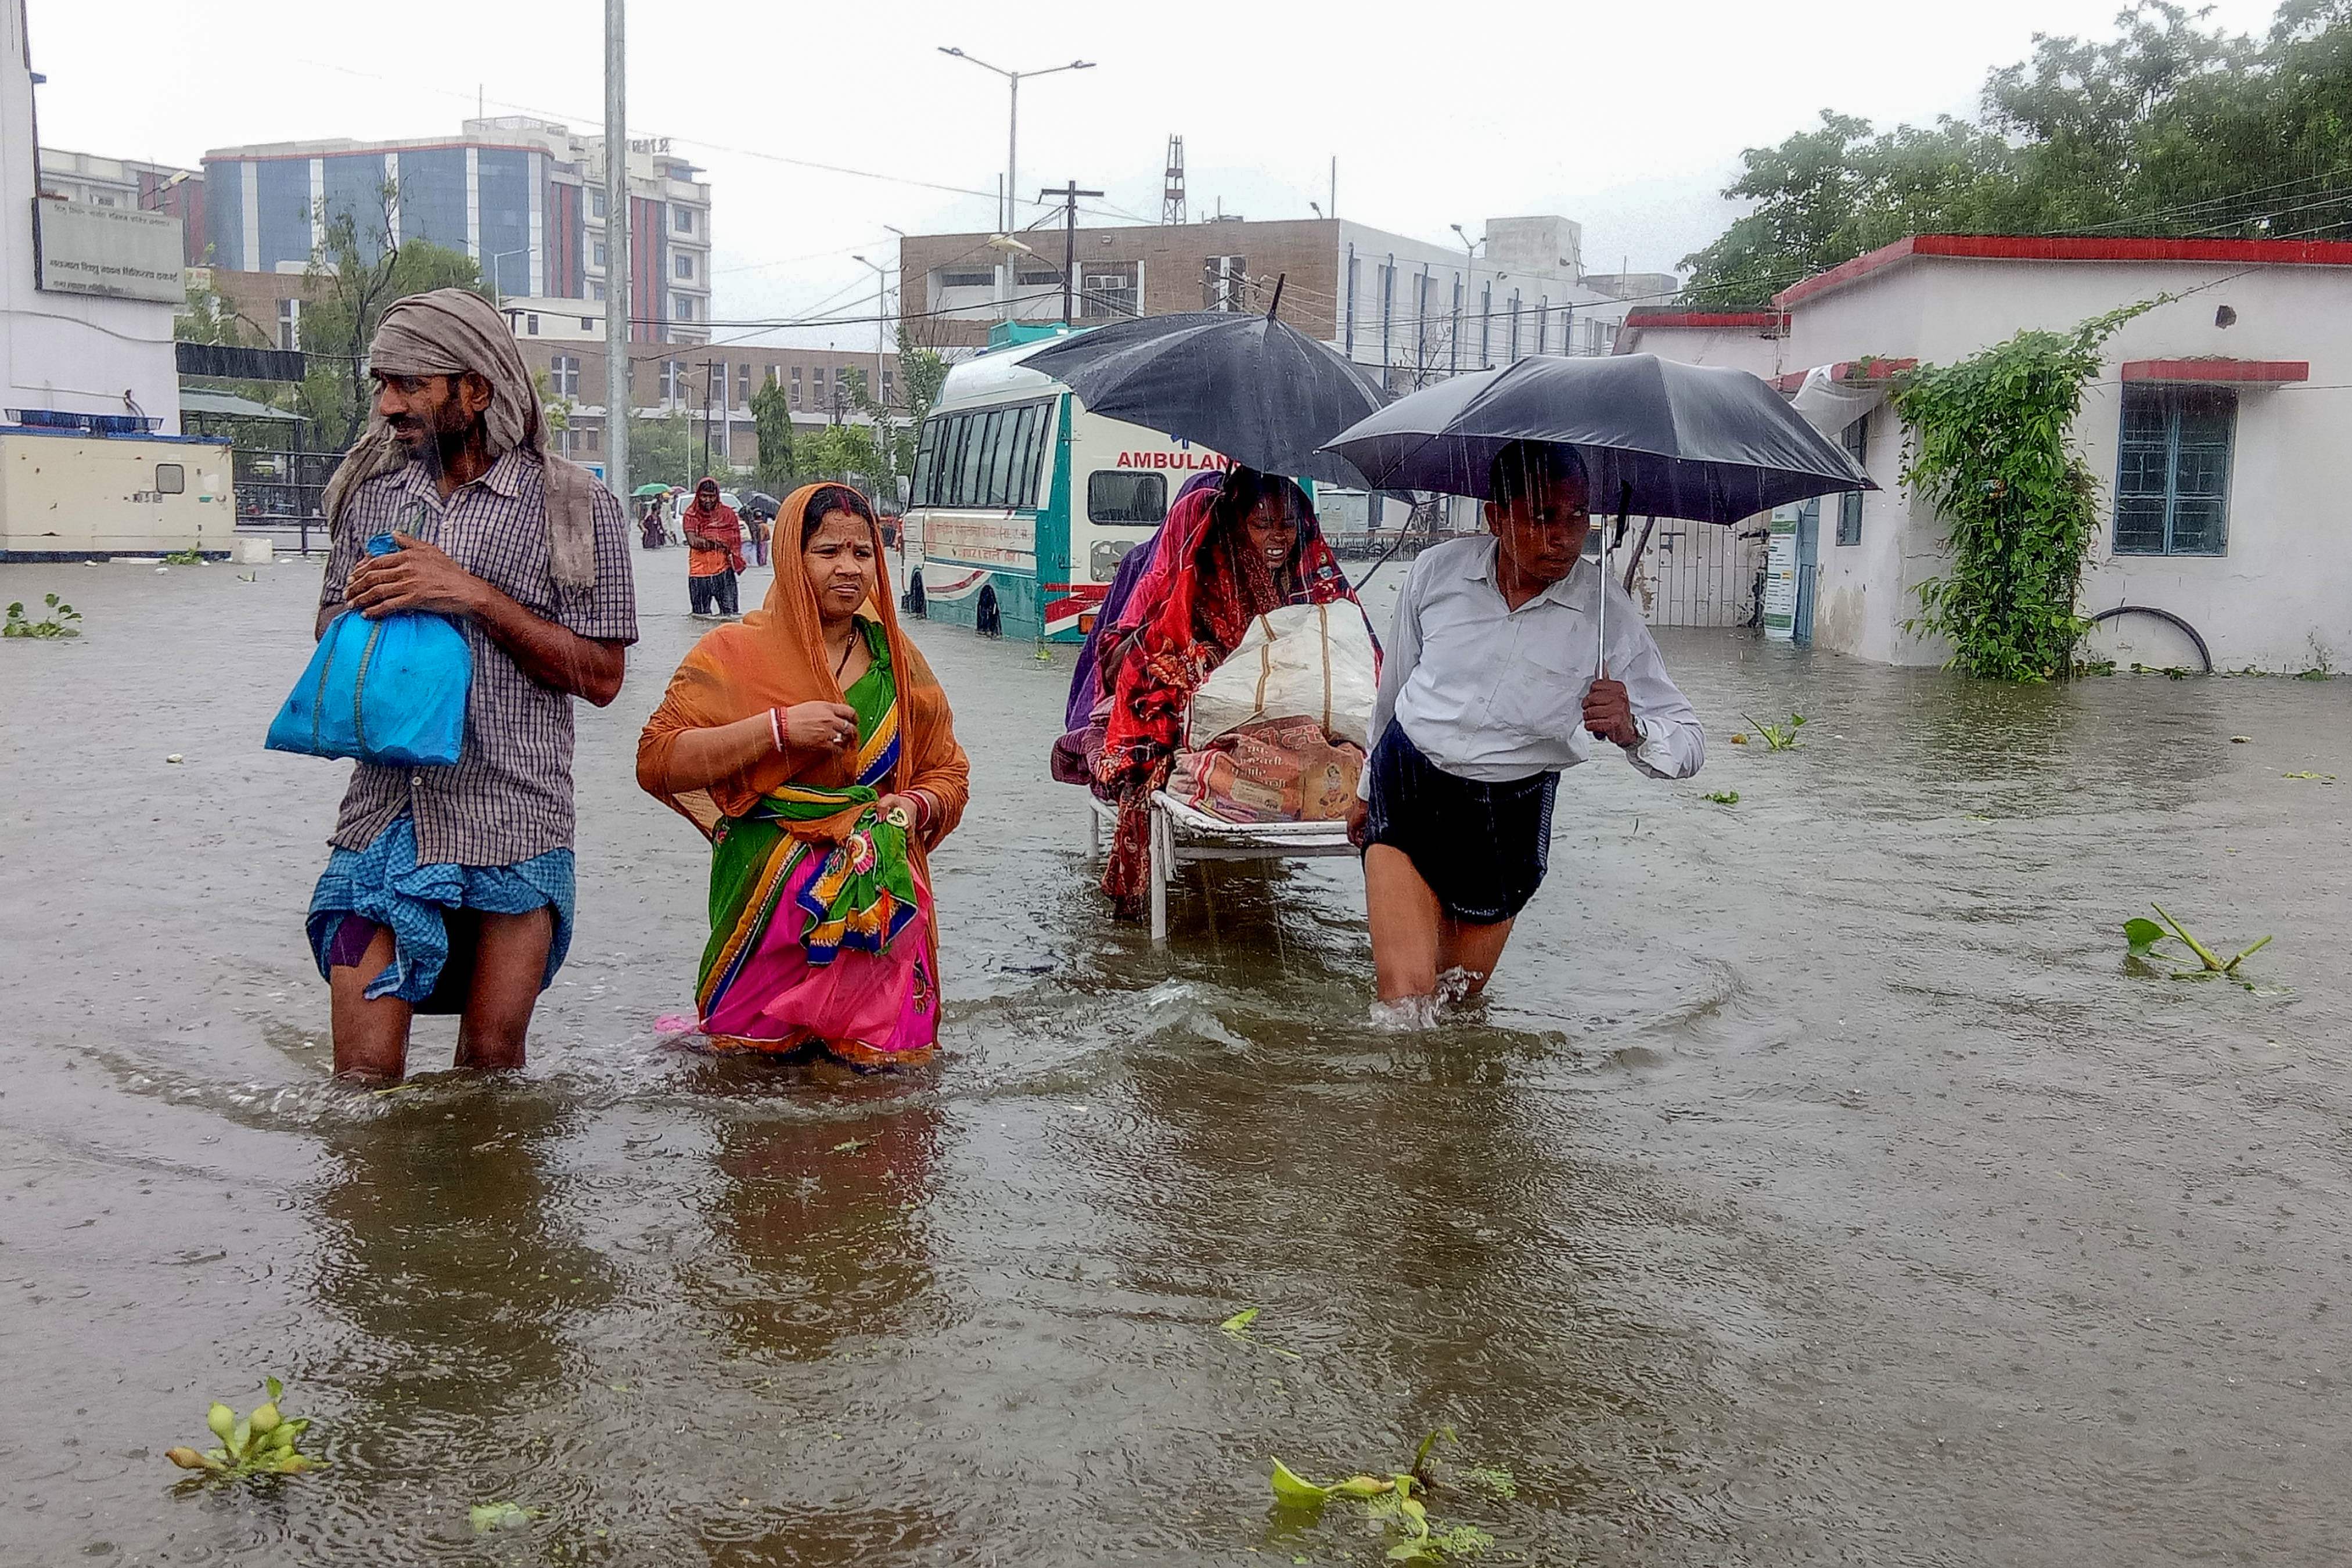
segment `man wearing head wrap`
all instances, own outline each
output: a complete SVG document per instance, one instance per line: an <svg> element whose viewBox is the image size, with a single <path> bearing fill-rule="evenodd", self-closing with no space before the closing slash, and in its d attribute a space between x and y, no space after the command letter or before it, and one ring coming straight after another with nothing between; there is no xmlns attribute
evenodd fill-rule
<svg viewBox="0 0 2352 1568"><path fill-rule="evenodd" d="M403 1075L414 1012L461 1012L457 1066L519 1068L537 994L551 982L570 944L573 900L573 697L604 706L618 693L636 624L625 519L620 502L584 469L546 451L541 404L507 323L487 299L447 289L399 300L386 311L369 348L376 395L369 426L328 483L324 505L332 538L316 629L352 611L372 619L404 610L442 614L464 628L474 661L463 748L455 766L415 769L357 763L307 921L316 959L331 989L335 1070L343 1077L395 1080ZM401 548L372 557L365 543L389 533Z"/></svg>

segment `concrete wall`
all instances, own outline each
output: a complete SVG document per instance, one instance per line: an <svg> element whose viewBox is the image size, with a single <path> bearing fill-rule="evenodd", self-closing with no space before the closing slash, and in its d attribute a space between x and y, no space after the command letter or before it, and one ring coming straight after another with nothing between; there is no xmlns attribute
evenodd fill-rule
<svg viewBox="0 0 2352 1568"><path fill-rule="evenodd" d="M2185 296L2127 324L2105 345L2105 372L2087 389L2074 439L2101 488L2100 525L2082 593L2086 611L2126 603L2158 605L2186 617L2204 635L2219 668L2303 669L2323 650L2337 665L2352 658L2352 551L2345 547L2347 505L2341 468L2352 434L2352 269L2316 266L2021 261L1918 258L1793 305L1787 365L1792 369L1877 354L1948 363L2028 328L2063 330L2107 310L2166 292ZM2116 556L2111 546L2122 397L2119 366L2126 361L2199 357L2310 362L2305 385L2240 390L2229 496L2227 553L2218 556ZM1944 569L1942 530L1895 486L1902 435L1890 410L1871 416L1869 470L1885 489L1865 498L1862 545L1833 545L1833 503L1825 503L1816 645L1888 663L1940 663L1948 650L1902 633L1898 621L1916 611L1916 584ZM2224 305L2235 321L2218 324Z"/></svg>
<svg viewBox="0 0 2352 1568"><path fill-rule="evenodd" d="M229 445L224 440L95 437L78 435L0 432L0 560L115 553L151 554L193 550L217 553L228 551L236 522Z"/></svg>
<svg viewBox="0 0 2352 1568"><path fill-rule="evenodd" d="M0 407L121 414L131 412L124 394L170 434L179 430L178 383L173 343L173 306L37 290L32 220L37 178L33 89L27 60L24 0L0 0Z"/></svg>

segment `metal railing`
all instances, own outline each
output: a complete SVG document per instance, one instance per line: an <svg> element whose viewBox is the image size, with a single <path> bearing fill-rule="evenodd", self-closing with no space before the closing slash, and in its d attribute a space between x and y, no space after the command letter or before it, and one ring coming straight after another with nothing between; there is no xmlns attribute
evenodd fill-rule
<svg viewBox="0 0 2352 1568"><path fill-rule="evenodd" d="M296 546L303 555L311 552L314 533L322 545L325 538L322 503L324 488L343 454L245 448L236 448L232 458L237 508L237 527L241 531L268 533L275 538L291 531L296 536Z"/></svg>

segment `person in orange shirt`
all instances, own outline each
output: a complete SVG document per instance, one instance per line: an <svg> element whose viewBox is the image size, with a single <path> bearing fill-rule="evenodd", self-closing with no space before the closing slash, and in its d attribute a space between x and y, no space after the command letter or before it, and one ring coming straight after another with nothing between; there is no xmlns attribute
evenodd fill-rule
<svg viewBox="0 0 2352 1568"><path fill-rule="evenodd" d="M743 524L735 510L722 502L717 479L705 476L697 485L694 502L681 515L685 542L689 548L688 566L691 609L695 616L714 614L733 617L739 613L738 575L745 567Z"/></svg>

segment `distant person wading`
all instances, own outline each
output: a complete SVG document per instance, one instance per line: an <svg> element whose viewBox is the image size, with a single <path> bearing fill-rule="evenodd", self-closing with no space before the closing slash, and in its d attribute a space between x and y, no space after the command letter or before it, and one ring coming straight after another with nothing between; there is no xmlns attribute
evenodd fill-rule
<svg viewBox="0 0 2352 1568"><path fill-rule="evenodd" d="M689 549L688 568L691 613L698 616L715 614L730 616L739 614L738 578L747 564L744 550L745 530L736 511L722 501L717 479L707 476L697 484L694 500L680 516L685 541Z"/></svg>

